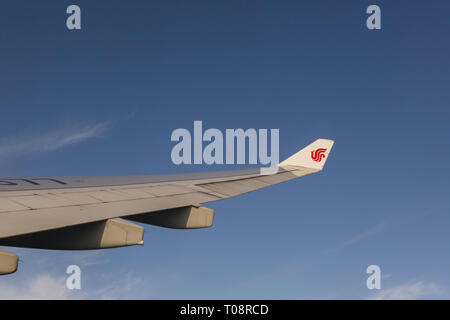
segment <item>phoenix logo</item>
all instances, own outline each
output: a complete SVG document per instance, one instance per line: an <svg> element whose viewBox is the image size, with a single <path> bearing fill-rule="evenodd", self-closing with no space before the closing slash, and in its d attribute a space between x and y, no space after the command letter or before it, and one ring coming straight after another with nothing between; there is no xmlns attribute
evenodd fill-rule
<svg viewBox="0 0 450 320"><path fill-rule="evenodd" d="M328 149L321 148L311 151L311 156L312 160L316 161L317 162L321 162L324 157L325 157L325 153L327 150Z"/></svg>

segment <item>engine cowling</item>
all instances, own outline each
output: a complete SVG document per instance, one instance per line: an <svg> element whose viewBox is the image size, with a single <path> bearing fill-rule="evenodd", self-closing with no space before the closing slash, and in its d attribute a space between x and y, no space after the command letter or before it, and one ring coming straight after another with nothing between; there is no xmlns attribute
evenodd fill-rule
<svg viewBox="0 0 450 320"><path fill-rule="evenodd" d="M162 227L178 229L191 229L211 227L214 219L214 210L202 206L198 207L192 206L186 206L188 207L183 207L148 213L131 216L125 218L134 221Z"/></svg>
<svg viewBox="0 0 450 320"><path fill-rule="evenodd" d="M3 275L13 273L17 271L18 265L18 256L5 250L1 249L0 250L0 275Z"/></svg>
<svg viewBox="0 0 450 320"><path fill-rule="evenodd" d="M105 220L51 230L0 239L0 245L8 246L32 248L66 250L82 250L110 248L143 244L144 227L140 226L119 218Z"/></svg>

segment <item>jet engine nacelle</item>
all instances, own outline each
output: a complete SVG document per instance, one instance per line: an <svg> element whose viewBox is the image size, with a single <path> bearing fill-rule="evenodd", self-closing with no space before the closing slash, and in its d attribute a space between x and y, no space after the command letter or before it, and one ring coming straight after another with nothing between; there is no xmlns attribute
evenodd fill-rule
<svg viewBox="0 0 450 320"><path fill-rule="evenodd" d="M4 250L0 249L0 275L3 275L12 273L16 272L16 271L18 267L18 256L14 254Z"/></svg>
<svg viewBox="0 0 450 320"><path fill-rule="evenodd" d="M110 248L134 245L143 244L144 228L140 226L119 218L105 220L45 231L16 236L0 239L0 245L8 246L34 248L46 249L69 250L81 250Z"/></svg>
<svg viewBox="0 0 450 320"><path fill-rule="evenodd" d="M187 229L204 228L212 226L214 218L214 210L204 207L186 206L188 207L183 207L148 213L131 216L127 216L126 219L157 226L178 229Z"/></svg>

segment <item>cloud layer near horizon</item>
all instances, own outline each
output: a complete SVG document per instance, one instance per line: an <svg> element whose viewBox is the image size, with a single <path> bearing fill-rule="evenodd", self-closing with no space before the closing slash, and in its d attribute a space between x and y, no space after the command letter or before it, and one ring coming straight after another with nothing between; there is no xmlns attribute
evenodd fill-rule
<svg viewBox="0 0 450 320"><path fill-rule="evenodd" d="M444 289L435 283L431 282L418 281L418 282L402 284L392 288L386 289L381 290L370 299L376 300L405 300L428 299L435 299L443 297Z"/></svg>

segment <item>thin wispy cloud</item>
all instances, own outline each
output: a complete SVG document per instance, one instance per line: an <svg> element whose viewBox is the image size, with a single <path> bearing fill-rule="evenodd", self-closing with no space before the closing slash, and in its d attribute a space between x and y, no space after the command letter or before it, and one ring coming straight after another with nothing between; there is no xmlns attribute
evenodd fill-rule
<svg viewBox="0 0 450 320"><path fill-rule="evenodd" d="M88 298L93 299L105 300L122 299L135 299L140 295L136 293L142 292L142 285L144 282L144 280L134 275L131 272L124 275L123 274L123 278L116 279L113 281L105 285L105 286L94 291Z"/></svg>
<svg viewBox="0 0 450 320"><path fill-rule="evenodd" d="M409 212L400 212L393 214L387 218L367 229L363 231L344 241L328 251L335 252L375 236L389 229L396 228L412 222L430 215L440 212L442 209L442 203L440 202L429 207L426 211L420 211L416 213L412 214L408 211Z"/></svg>
<svg viewBox="0 0 450 320"><path fill-rule="evenodd" d="M358 234L344 242L340 245L339 249L355 244L361 241L376 235L380 232L385 228L386 224L387 223L383 222L379 224L378 224L371 228L365 231Z"/></svg>
<svg viewBox="0 0 450 320"><path fill-rule="evenodd" d="M325 251L324 253L328 253L337 252L344 249L348 247L356 244L362 241L370 238L376 235L385 230L388 224L387 220L382 222L380 223L373 226L373 227L361 232L346 240L333 246Z"/></svg>
<svg viewBox="0 0 450 320"><path fill-rule="evenodd" d="M20 299L29 300L34 299L41 300L58 299L56 300L79 299L84 298L84 295L75 291L68 290L65 286L65 281L64 277L58 277L45 273L33 276L30 280L15 284L4 284L0 283L0 299L7 300L13 300Z"/></svg>
<svg viewBox="0 0 450 320"><path fill-rule="evenodd" d="M47 132L18 137L17 136L0 139L0 159L13 158L27 154L38 153L53 151L76 144L83 142L87 140L103 136L109 129L111 125L110 121L104 121L93 125L75 126L55 130Z"/></svg>
<svg viewBox="0 0 450 320"><path fill-rule="evenodd" d="M129 273L104 283L104 286L96 289L89 283L82 280L82 286L81 290L69 290L66 286L67 277L53 275L49 273L41 273L15 283L0 283L0 300L60 300L81 299L104 300L139 298L139 293L142 292L143 279L134 276L133 274Z"/></svg>
<svg viewBox="0 0 450 320"><path fill-rule="evenodd" d="M431 282L418 281L414 283L408 283L404 284L388 289L382 289L370 298L376 300L404 300L427 299L436 299L441 298L444 293L444 289L435 283Z"/></svg>

